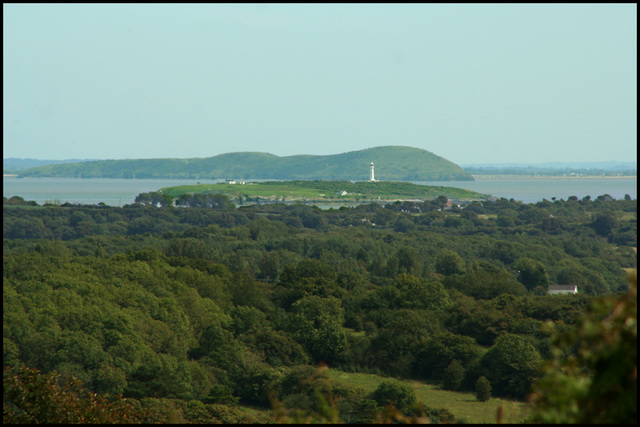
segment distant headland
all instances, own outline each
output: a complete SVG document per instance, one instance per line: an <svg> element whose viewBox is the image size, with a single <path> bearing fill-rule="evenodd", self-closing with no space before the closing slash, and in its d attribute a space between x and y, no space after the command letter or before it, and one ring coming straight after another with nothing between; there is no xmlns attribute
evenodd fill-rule
<svg viewBox="0 0 640 427"><path fill-rule="evenodd" d="M231 179L254 180L371 180L371 163L375 163L375 179L381 181L474 181L473 176L454 163L423 149L403 146L382 146L361 150L332 155L298 155L282 157L267 153L255 152L239 152L223 154L207 158L175 159L150 159L102 160L52 164L33 167L18 172L18 177L112 178L165 179Z"/></svg>
<svg viewBox="0 0 640 427"><path fill-rule="evenodd" d="M89 159L45 160L26 158L3 158L3 177L103 178L178 179L297 180L371 180L370 164L375 162L375 180L398 181L469 181L479 179L504 179L512 177L587 177L608 178L637 176L637 161L564 162L530 163L494 163L456 164L423 149L400 146L383 146L333 155L301 155L282 157L260 152L234 152L207 158L101 160Z"/></svg>

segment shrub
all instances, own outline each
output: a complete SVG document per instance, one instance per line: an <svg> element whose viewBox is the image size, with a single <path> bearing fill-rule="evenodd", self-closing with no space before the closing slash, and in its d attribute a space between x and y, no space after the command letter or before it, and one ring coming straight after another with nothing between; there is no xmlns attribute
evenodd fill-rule
<svg viewBox="0 0 640 427"><path fill-rule="evenodd" d="M496 395L509 396L521 399L527 395L533 382L537 376L540 360L540 356L536 349L527 339L515 334L504 334L497 338L493 347L481 358L480 363L484 369L483 371L490 381Z"/></svg>
<svg viewBox="0 0 640 427"><path fill-rule="evenodd" d="M143 415L128 401L119 397L109 400L83 388L82 383L76 379L67 379L55 373L44 374L35 368L22 367L16 368L6 367L3 382L3 423L62 423L66 424L75 423L133 423L141 421Z"/></svg>
<svg viewBox="0 0 640 427"><path fill-rule="evenodd" d="M455 391L459 390L461 385L464 378L464 369L461 364L458 360L454 360L446 369L444 373L444 381L443 388L447 390Z"/></svg>
<svg viewBox="0 0 640 427"><path fill-rule="evenodd" d="M378 405L382 407L392 405L401 411L407 410L410 406L416 402L416 395L414 390L410 386L403 384L396 380L390 380L388 381L383 381L372 394L372 398L376 401Z"/></svg>
<svg viewBox="0 0 640 427"><path fill-rule="evenodd" d="M476 381L475 389L476 397L478 400L483 402L489 400L491 396L491 386L489 382L486 377L482 376Z"/></svg>

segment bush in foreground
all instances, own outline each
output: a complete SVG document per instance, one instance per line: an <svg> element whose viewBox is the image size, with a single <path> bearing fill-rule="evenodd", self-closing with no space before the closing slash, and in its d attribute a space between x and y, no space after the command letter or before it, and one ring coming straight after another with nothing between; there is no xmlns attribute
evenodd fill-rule
<svg viewBox="0 0 640 427"><path fill-rule="evenodd" d="M537 423L613 423L637 423L637 269L629 277L629 291L617 298L605 297L595 299L573 329L555 335L552 346L552 358L543 365L543 375L534 385L534 391L530 397L533 408L531 421Z"/></svg>
<svg viewBox="0 0 640 427"><path fill-rule="evenodd" d="M484 402L489 400L491 396L491 385L485 376L481 376L476 382L475 388L476 396L478 400Z"/></svg>
<svg viewBox="0 0 640 427"><path fill-rule="evenodd" d="M3 423L99 423L103 424L112 423L140 423L144 414L128 401L118 396L112 399L100 396L83 388L81 381L74 378L69 381L56 373L42 374L38 369L24 367L16 368L6 367L3 380Z"/></svg>

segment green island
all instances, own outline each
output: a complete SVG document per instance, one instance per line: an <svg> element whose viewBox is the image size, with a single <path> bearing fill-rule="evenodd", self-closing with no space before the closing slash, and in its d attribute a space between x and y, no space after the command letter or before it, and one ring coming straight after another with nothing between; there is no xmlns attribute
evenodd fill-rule
<svg viewBox="0 0 640 427"><path fill-rule="evenodd" d="M271 202L294 202L317 203L327 205L338 205L377 202L410 201L421 201L435 199L440 196L444 196L448 199L470 201L487 199L491 196L472 191L451 187L421 185L405 182L376 182L362 181L358 182L342 181L309 181L297 180L293 181L239 182L231 181L226 183L189 185L161 188L161 192L177 199L184 194L223 194L239 205L258 202L266 203Z"/></svg>
<svg viewBox="0 0 640 427"><path fill-rule="evenodd" d="M269 153L253 152L239 152L222 154L207 158L169 159L133 159L88 161L54 164L43 164L19 171L19 177L113 178L136 179L226 179L261 180L361 180L369 177L371 163L375 163L375 173L377 178L388 181L474 181L473 176L454 163L426 150L411 147L397 146L383 146L338 154L328 155L299 155L280 157ZM5 170L18 167L19 163L8 166Z"/></svg>

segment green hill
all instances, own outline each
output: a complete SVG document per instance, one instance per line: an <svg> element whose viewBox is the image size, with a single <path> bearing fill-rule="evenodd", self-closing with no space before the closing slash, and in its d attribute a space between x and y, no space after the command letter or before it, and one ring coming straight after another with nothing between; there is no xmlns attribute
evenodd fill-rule
<svg viewBox="0 0 640 427"><path fill-rule="evenodd" d="M455 164L426 150L401 146L385 146L333 155L300 155L281 157L269 153L251 152L228 153L208 158L174 159L143 159L105 160L48 165L31 168L19 173L20 177L122 178L211 179L241 179L308 180L367 180L370 175L370 163L375 163L375 175L378 180L389 181L472 181L473 177Z"/></svg>
<svg viewBox="0 0 640 427"><path fill-rule="evenodd" d="M77 159L55 160L46 160L23 158L3 158L3 174L16 174L27 169L52 164L73 163L90 161L87 159Z"/></svg>

